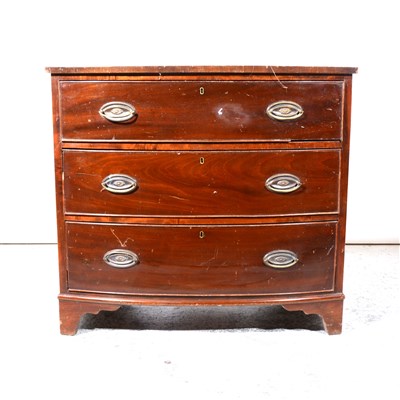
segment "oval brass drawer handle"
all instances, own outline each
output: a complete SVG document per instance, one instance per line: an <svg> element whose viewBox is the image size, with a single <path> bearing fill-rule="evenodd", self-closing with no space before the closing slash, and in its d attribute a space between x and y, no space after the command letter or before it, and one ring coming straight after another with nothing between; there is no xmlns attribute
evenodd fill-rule
<svg viewBox="0 0 400 400"><path fill-rule="evenodd" d="M266 114L271 118L278 121L295 120L301 117L304 113L303 108L298 104L294 102L290 101L283 100L281 101L275 102L269 105L266 110Z"/></svg>
<svg viewBox="0 0 400 400"><path fill-rule="evenodd" d="M283 173L281 174L277 174L272 176L267 179L265 183L265 187L269 190L276 193L288 193L293 192L299 189L302 184L300 180L297 176L290 174Z"/></svg>
<svg viewBox="0 0 400 400"><path fill-rule="evenodd" d="M105 104L99 109L99 114L103 117L109 121L114 122L125 122L129 121L135 117L136 111L135 107L128 103L115 101L116 102L109 102Z"/></svg>
<svg viewBox="0 0 400 400"><path fill-rule="evenodd" d="M275 250L268 253L263 257L263 261L265 265L270 267L277 268L288 268L294 266L298 261L298 257L294 252L287 250Z"/></svg>
<svg viewBox="0 0 400 400"><path fill-rule="evenodd" d="M116 268L128 268L136 265L139 263L139 259L137 255L133 252L128 250L120 249L114 249L105 253L103 259L109 266Z"/></svg>
<svg viewBox="0 0 400 400"><path fill-rule="evenodd" d="M112 193L119 194L125 194L130 193L136 190L138 186L136 179L133 178L127 175L121 174L111 174L105 177L101 183L104 189Z"/></svg>

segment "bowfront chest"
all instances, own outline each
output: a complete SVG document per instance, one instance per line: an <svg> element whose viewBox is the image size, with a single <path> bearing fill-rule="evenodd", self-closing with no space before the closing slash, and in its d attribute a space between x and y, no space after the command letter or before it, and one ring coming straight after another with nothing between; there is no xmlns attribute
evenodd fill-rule
<svg viewBox="0 0 400 400"><path fill-rule="evenodd" d="M320 315L329 334L341 333L343 297L343 275L350 124L352 68L271 67L114 67L110 68L48 68L52 78L60 282L60 312L61 334L75 334L82 314L117 309L123 305L280 305L289 311L297 310Z"/></svg>

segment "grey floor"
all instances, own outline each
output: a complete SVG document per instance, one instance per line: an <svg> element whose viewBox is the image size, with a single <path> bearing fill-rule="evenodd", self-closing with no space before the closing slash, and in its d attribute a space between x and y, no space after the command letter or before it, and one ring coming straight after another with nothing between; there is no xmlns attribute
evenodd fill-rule
<svg viewBox="0 0 400 400"><path fill-rule="evenodd" d="M58 329L58 289L57 250L55 245L4 245L0 247L2 297L0 364L3 368L0 380L0 399L48 398L61 399L115 399L122 398L155 399L291 399L295 398L318 399L356 398L361 399L399 399L400 383L397 363L400 358L400 263L399 246L346 246L345 291L346 295L342 336L329 336L323 331L320 319L315 316L305 316L302 312L289 313L278 307L230 307L194 308L124 307L114 313L103 312L96 316L87 315L82 321L78 334L72 337L60 335Z"/></svg>

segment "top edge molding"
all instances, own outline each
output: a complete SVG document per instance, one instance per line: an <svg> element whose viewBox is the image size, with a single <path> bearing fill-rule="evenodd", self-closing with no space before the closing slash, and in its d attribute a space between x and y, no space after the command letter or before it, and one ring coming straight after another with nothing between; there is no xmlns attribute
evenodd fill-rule
<svg viewBox="0 0 400 400"><path fill-rule="evenodd" d="M354 67L310 67L288 66L122 66L120 67L47 67L45 70L53 75L99 75L103 74L126 75L166 75L199 74L237 74L254 75L258 74L271 75L299 74L312 75L350 75L356 73L358 69Z"/></svg>

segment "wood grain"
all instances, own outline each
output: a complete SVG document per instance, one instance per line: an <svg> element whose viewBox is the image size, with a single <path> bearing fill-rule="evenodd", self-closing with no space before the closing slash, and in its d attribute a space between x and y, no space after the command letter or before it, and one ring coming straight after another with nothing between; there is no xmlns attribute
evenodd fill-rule
<svg viewBox="0 0 400 400"><path fill-rule="evenodd" d="M302 75L350 75L357 72L357 68L353 67L325 67L303 66L243 66L237 65L235 66L126 66L104 67L47 67L46 70L54 75L59 75L63 76L70 75L105 75L110 76L121 74L127 74L144 76L153 75L162 75L166 74L175 75L177 74L194 75L208 74L219 75L220 79L229 74L244 75L275 75L279 74Z"/></svg>
<svg viewBox="0 0 400 400"><path fill-rule="evenodd" d="M60 283L60 310L61 334L75 334L82 314L116 309L122 305L281 305L290 310L300 310L321 315L328 334L341 333L343 302L343 282L350 131L352 76L356 68L244 66L168 66L164 67L119 67L47 68L52 76L53 118ZM99 115L100 107L111 100L132 103L138 114L130 123L112 123ZM293 101L301 105L305 112L299 120L277 122L266 115L267 105L280 100ZM303 184L298 191L287 194L272 193L265 188L266 178L279 173L295 174ZM100 184L106 176L114 173L130 175L138 181L138 189L130 194L111 194ZM277 249L293 251L299 258L298 263L286 270L264 266L263 255ZM138 255L140 261L136 266L124 269L109 266L103 259L105 253L112 249L128 250Z"/></svg>
<svg viewBox="0 0 400 400"><path fill-rule="evenodd" d="M261 151L243 152L227 151L213 152L209 151L199 152L117 152L71 151L64 151L64 181L65 211L69 214L123 215L162 216L251 216L292 215L329 212L334 213L338 211L339 162L341 153L337 150L301 151ZM129 194L115 194L103 189L101 181L110 174L126 174L137 180L139 189ZM301 188L291 193L274 193L265 188L266 179L279 173L288 173L296 175L302 183Z"/></svg>
<svg viewBox="0 0 400 400"><path fill-rule="evenodd" d="M251 141L326 140L340 140L342 135L342 107L343 86L342 82L236 82L131 82L94 82L62 81L60 85L61 107L61 131L63 139L108 140L112 141L127 140L142 142L150 141L165 142L171 141L186 142L190 141L211 142L246 140ZM133 105L137 111L137 118L130 123L113 123L100 116L99 111L102 106L110 101L121 101ZM297 103L304 108L304 117L294 121L274 121L265 114L268 105L281 100L289 100Z"/></svg>
<svg viewBox="0 0 400 400"><path fill-rule="evenodd" d="M68 268L69 274L69 289L83 291L155 295L238 295L319 292L328 292L333 290L336 231L337 223L237 226L199 225L189 226L171 225L146 226L72 223L67 223ZM277 249L285 249L295 252L300 260L295 266L285 269L277 269L263 265L263 255ZM140 261L138 265L125 269L110 267L103 260L104 253L113 249L126 249L138 255ZM201 239L200 231L205 235Z"/></svg>

